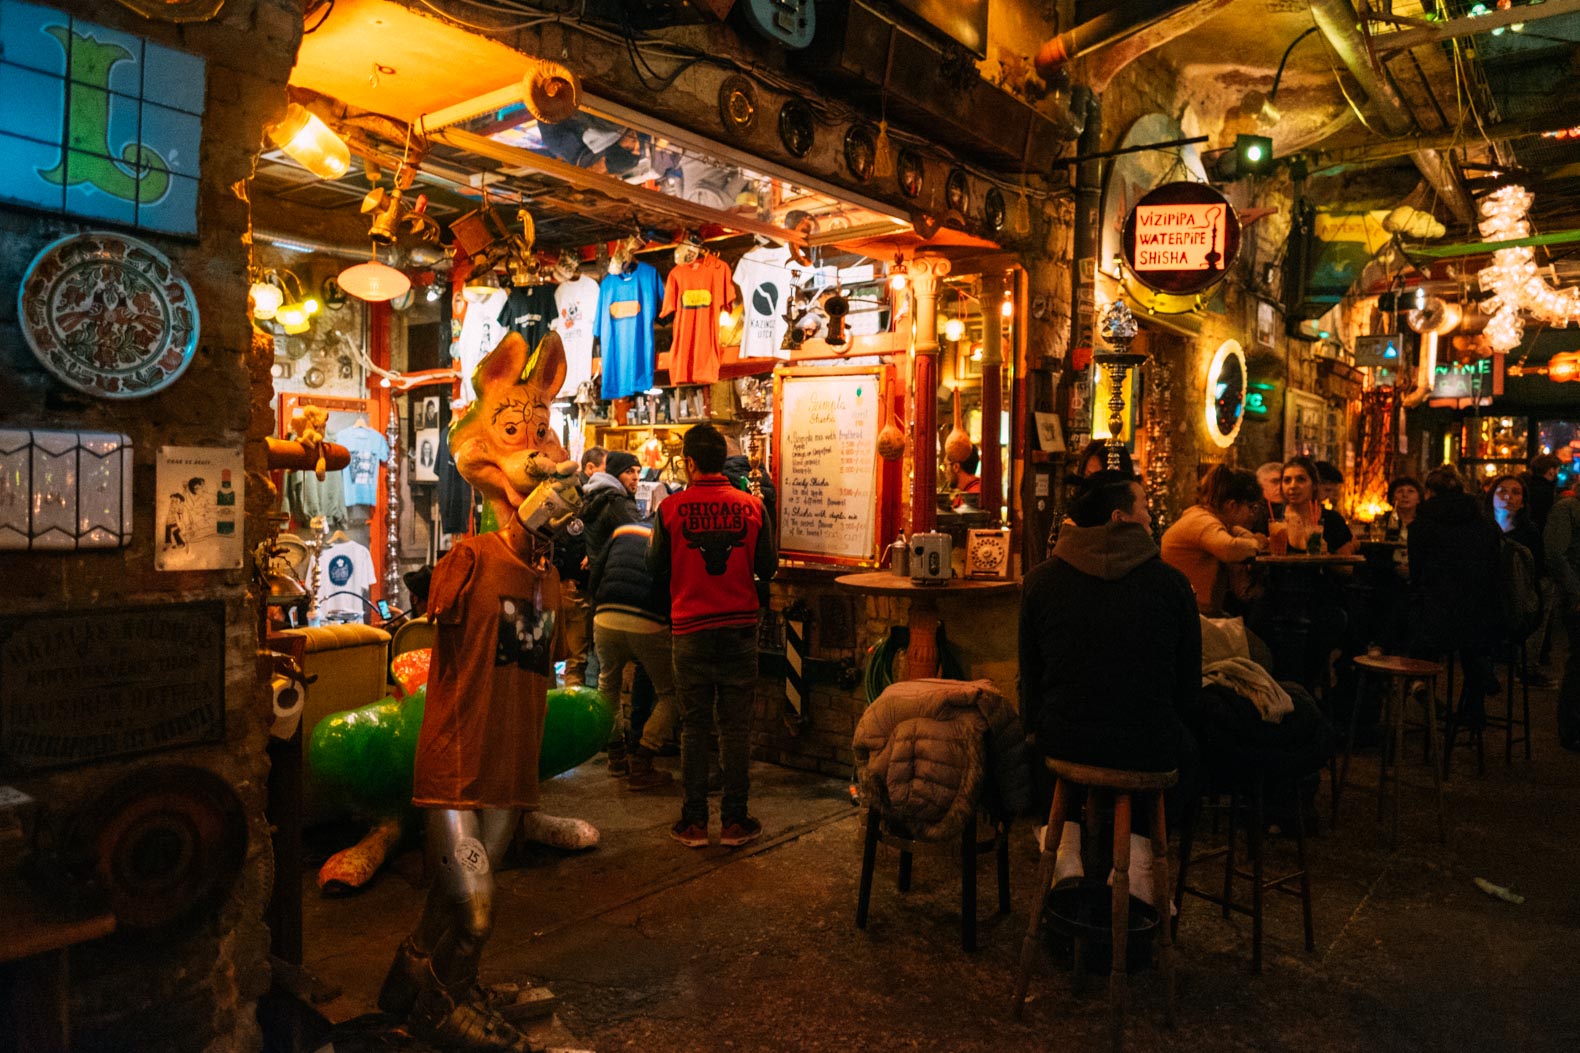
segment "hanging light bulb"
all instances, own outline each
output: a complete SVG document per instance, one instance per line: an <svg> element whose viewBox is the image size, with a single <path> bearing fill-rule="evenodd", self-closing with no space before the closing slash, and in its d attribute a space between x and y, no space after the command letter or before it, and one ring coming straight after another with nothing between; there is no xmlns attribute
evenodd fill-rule
<svg viewBox="0 0 1580 1053"><path fill-rule="evenodd" d="M315 175L326 180L333 180L345 175L349 169L350 157L348 145L315 114L299 103L292 102L287 108L285 115L266 130L270 140L285 153Z"/></svg>
<svg viewBox="0 0 1580 1053"><path fill-rule="evenodd" d="M309 313L301 303L291 302L282 305L275 313L274 319L288 335L298 335L307 331L311 325Z"/></svg>
<svg viewBox="0 0 1580 1053"><path fill-rule="evenodd" d="M945 322L944 329L944 334L947 340L951 342L959 342L962 338L964 334L965 328L963 321L956 317L951 317Z"/></svg>
<svg viewBox="0 0 1580 1053"><path fill-rule="evenodd" d="M279 287L267 281L259 281L252 284L248 292L253 304L253 318L260 320L268 320L274 317L284 300L284 295Z"/></svg>
<svg viewBox="0 0 1580 1053"><path fill-rule="evenodd" d="M342 289L349 295L368 302L384 302L399 298L411 289L411 281L403 272L376 260L371 260L346 269L339 274L337 280ZM429 300L437 298L437 285L432 285L428 296Z"/></svg>
<svg viewBox="0 0 1580 1053"><path fill-rule="evenodd" d="M484 303L501 287L491 267L476 267L468 277L463 288L463 295L468 303Z"/></svg>
<svg viewBox="0 0 1580 1053"><path fill-rule="evenodd" d="M1010 319L1014 317L1015 311L1015 306L1010 294L1006 293L1005 298L1001 306L1001 316L1006 319Z"/></svg>
<svg viewBox="0 0 1580 1053"><path fill-rule="evenodd" d="M721 329L725 329L729 327L732 321L732 313L728 310L720 310L718 318L718 324Z"/></svg>

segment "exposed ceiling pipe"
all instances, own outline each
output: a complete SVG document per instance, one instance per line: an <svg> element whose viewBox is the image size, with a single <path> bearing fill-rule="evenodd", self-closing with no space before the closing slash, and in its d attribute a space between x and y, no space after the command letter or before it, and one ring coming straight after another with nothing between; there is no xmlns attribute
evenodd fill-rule
<svg viewBox="0 0 1580 1053"><path fill-rule="evenodd" d="M1359 28L1359 20L1350 0L1310 0L1310 8L1315 22L1327 41L1366 96L1367 110L1388 137L1404 136L1415 130L1414 121L1386 69L1373 65L1366 41ZM1468 195L1442 154L1436 149L1417 149L1410 154L1418 169L1459 222L1469 224L1475 220L1475 212Z"/></svg>
<svg viewBox="0 0 1580 1053"><path fill-rule="evenodd" d="M1043 43L1034 57L1038 73L1046 77L1056 72L1072 60L1104 46L1119 42L1172 15L1178 10L1206 2L1211 0L1173 0L1159 5L1118 4L1113 9L1053 37Z"/></svg>

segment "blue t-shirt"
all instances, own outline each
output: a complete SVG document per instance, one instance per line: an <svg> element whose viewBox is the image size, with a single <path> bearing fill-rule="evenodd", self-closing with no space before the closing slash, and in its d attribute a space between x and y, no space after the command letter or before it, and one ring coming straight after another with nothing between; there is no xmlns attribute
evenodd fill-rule
<svg viewBox="0 0 1580 1053"><path fill-rule="evenodd" d="M653 386L655 355L653 328L661 300L662 288L657 269L648 264L638 261L630 274L610 275L601 281L596 333L602 349L602 398L607 399L627 397L645 392Z"/></svg>
<svg viewBox="0 0 1580 1053"><path fill-rule="evenodd" d="M386 438L369 427L357 425L343 430L334 436L333 441L348 448L350 452L350 462L343 474L345 504L373 506L377 502L378 469L380 464L388 459L390 452Z"/></svg>

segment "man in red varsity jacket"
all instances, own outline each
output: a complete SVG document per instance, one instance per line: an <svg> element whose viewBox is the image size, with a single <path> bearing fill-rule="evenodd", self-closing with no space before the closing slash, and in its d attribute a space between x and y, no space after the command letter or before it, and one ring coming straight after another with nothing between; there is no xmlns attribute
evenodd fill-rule
<svg viewBox="0 0 1580 1053"><path fill-rule="evenodd" d="M772 532L758 498L736 488L721 472L728 452L724 437L712 424L700 424L687 431L682 447L689 488L664 500L656 513L648 562L657 585L667 586L671 599L674 685L681 712L684 802L680 819L671 830L672 838L691 848L708 845L708 753L716 711L723 783L720 844L742 846L761 836L762 825L748 813L750 724L758 668L757 639L758 614L778 561Z"/></svg>

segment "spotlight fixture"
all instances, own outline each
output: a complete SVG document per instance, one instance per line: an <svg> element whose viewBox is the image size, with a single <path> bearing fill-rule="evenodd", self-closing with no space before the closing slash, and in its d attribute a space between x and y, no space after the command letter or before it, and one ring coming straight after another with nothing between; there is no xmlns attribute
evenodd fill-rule
<svg viewBox="0 0 1580 1053"><path fill-rule="evenodd" d="M1243 133L1236 136L1235 153L1235 168L1237 177L1242 177L1267 174L1273 167L1273 146L1271 137Z"/></svg>
<svg viewBox="0 0 1580 1053"><path fill-rule="evenodd" d="M474 304L486 302L501 286L492 268L486 265L475 268L469 275L463 288L463 295L467 302Z"/></svg>

